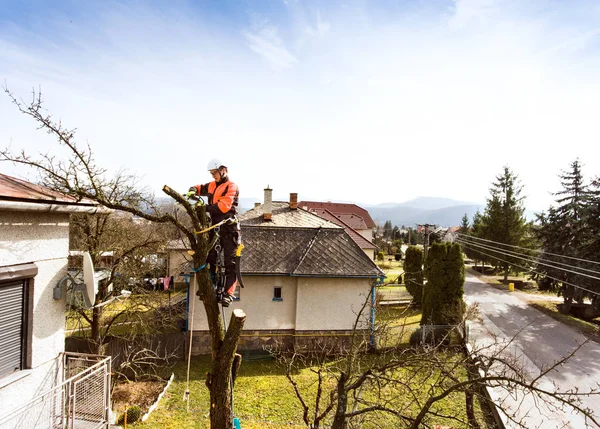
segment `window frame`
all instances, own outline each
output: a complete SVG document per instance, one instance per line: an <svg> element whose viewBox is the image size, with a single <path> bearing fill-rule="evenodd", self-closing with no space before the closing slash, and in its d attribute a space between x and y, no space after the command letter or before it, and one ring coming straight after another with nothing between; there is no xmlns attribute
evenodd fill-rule
<svg viewBox="0 0 600 429"><path fill-rule="evenodd" d="M0 374L0 380L5 379L25 370L32 368L33 307L34 287L34 277L38 274L38 269L36 265L32 263L0 267L0 287L10 285L21 283L23 290L22 304L21 325L21 342L20 347L21 351L20 362L20 368L10 373Z"/></svg>

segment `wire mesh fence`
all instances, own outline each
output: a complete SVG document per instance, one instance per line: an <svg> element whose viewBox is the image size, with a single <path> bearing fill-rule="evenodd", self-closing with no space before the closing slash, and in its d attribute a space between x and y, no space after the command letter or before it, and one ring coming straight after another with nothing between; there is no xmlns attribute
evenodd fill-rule
<svg viewBox="0 0 600 429"><path fill-rule="evenodd" d="M64 353L59 357L60 369L64 381L4 416L0 418L0 429L97 429L109 427L110 387L110 380L111 362L110 357L69 353Z"/></svg>

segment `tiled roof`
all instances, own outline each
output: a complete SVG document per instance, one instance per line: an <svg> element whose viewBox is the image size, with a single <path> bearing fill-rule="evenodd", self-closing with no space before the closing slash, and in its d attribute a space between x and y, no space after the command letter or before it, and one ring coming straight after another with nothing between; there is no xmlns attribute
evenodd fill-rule
<svg viewBox="0 0 600 429"><path fill-rule="evenodd" d="M259 205L239 216L241 225L253 225L281 227L300 227L317 228L321 227L330 228L340 228L339 226L305 210L299 208L295 210L290 210L288 202L272 202L272 221L266 221L263 219L264 205Z"/></svg>
<svg viewBox="0 0 600 429"><path fill-rule="evenodd" d="M306 201L301 201L297 205L302 208L313 209L319 208L328 210L335 214L353 214L363 218L367 228L375 228L376 226L367 210L360 207L355 204L343 203L320 202Z"/></svg>
<svg viewBox="0 0 600 429"><path fill-rule="evenodd" d="M356 230L362 230L369 229L366 224L365 220L360 216L354 214L344 213L338 213L334 215L352 228Z"/></svg>
<svg viewBox="0 0 600 429"><path fill-rule="evenodd" d="M325 219L330 221L344 228L348 234L357 244L361 249L375 249L376 247L374 244L365 238L360 234L352 227L344 221L342 216L338 216L332 213L326 209L314 209L314 213Z"/></svg>
<svg viewBox="0 0 600 429"><path fill-rule="evenodd" d="M98 205L93 201L79 201L73 197L65 195L40 185L33 184L24 180L5 175L0 173L0 200L15 201L21 201L39 203L68 204L72 204L93 206Z"/></svg>
<svg viewBox="0 0 600 429"><path fill-rule="evenodd" d="M245 224L242 228L242 240L245 246L241 263L241 270L243 274L275 274L297 276L328 277L376 277L384 274L375 264L345 232L342 228L311 228L264 226L253 226Z"/></svg>

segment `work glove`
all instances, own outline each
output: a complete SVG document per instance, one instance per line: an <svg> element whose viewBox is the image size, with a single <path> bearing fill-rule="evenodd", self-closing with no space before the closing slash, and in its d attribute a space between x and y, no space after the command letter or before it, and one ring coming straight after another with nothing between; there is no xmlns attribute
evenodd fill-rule
<svg viewBox="0 0 600 429"><path fill-rule="evenodd" d="M183 195L188 198L195 197L197 196L197 192L198 192L196 187L195 186L191 186L188 191L188 192Z"/></svg>

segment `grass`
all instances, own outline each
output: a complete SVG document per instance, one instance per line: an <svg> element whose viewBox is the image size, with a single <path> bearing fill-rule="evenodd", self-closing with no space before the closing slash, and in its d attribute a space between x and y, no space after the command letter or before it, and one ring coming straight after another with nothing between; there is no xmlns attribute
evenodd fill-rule
<svg viewBox="0 0 600 429"><path fill-rule="evenodd" d="M235 416L240 418L244 429L286 429L307 428L302 423L302 412L291 385L286 378L282 368L274 360L253 361L247 360L242 363L241 371L235 386ZM174 429L209 428L209 398L208 391L204 384L205 375L210 363L207 357L192 358L190 374L190 411L186 411L186 402L182 400L186 385L186 363L180 363L174 369L175 377L171 386L163 398L159 406L145 423L132 424L131 427L150 429ZM453 394L436 405L436 411L450 415L464 417L464 394ZM374 414L360 426L365 429L394 429L398 427L398 422L386 415ZM310 367L303 367L294 376L301 389L315 392L315 376ZM422 393L424 399L430 384L424 380L433 380L435 375L422 373L423 380L414 384L423 386ZM396 391L389 391L387 399L396 402L399 407L406 396ZM444 424L458 428L455 421L436 419L435 424ZM467 377L464 371L460 370L459 378ZM367 397L375 393L366 391L362 393ZM394 375L402 377L402 369ZM479 417L483 415L479 409Z"/></svg>
<svg viewBox="0 0 600 429"><path fill-rule="evenodd" d="M377 265L384 271L385 275L384 284L390 283L395 281L398 277L400 275L404 273L403 266L403 261L395 261L393 258L390 262L388 258L383 261L377 261Z"/></svg>
<svg viewBox="0 0 600 429"><path fill-rule="evenodd" d="M381 331L378 337L378 345L381 347L387 347L408 346L411 334L420 327L420 322L422 315L421 309L405 305L391 306L393 305L377 306L376 315L376 322L377 326Z"/></svg>

